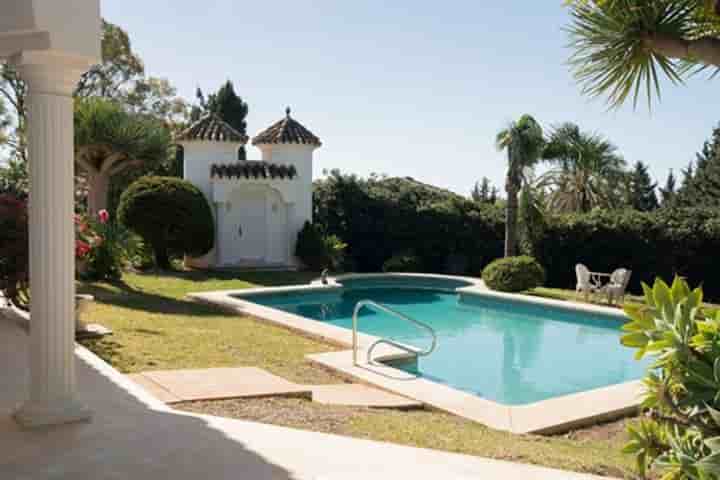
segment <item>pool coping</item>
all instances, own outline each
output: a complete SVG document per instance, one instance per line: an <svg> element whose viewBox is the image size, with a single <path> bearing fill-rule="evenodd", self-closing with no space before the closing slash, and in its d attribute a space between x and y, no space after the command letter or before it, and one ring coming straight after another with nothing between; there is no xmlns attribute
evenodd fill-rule
<svg viewBox="0 0 720 480"><path fill-rule="evenodd" d="M311 361L372 386L419 401L430 407L476 421L495 429L518 433L560 433L585 425L614 419L637 411L643 382L637 380L553 398L525 405L505 405L414 375L378 362L412 358L407 352L381 344L375 351L375 361L371 365L365 361L366 350L378 337L359 332L360 366L352 364L352 331L255 303L241 298L264 293L297 292L331 292L343 289L340 283L343 279L376 278L423 278L467 281L471 285L450 290L463 294L476 295L604 315L618 321L627 319L624 313L617 309L593 305L569 303L565 301L490 291L478 278L427 274L348 274L328 279L327 285L317 281L305 285L191 293L187 296L192 300L217 306L234 313L253 316L262 320L338 346L343 350L305 356Z"/></svg>

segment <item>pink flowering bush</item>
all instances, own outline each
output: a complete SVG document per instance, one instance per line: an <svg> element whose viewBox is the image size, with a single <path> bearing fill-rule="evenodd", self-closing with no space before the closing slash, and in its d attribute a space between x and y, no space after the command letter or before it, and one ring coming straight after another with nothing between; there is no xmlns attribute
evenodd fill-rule
<svg viewBox="0 0 720 480"><path fill-rule="evenodd" d="M76 244L75 249L78 266L78 273L81 278L91 280L107 280L118 279L121 274L122 252L121 244L122 236L120 231L116 224L111 221L109 213L105 210L101 210L94 219L80 214L75 216L76 234Z"/></svg>

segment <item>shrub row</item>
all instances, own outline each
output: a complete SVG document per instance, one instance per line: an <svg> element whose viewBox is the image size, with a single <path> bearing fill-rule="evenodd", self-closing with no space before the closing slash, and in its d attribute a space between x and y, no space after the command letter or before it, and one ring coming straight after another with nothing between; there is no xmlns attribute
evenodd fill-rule
<svg viewBox="0 0 720 480"><path fill-rule="evenodd" d="M574 265L582 262L594 271L611 272L614 268L624 267L633 270L630 286L631 291L640 292L640 282L653 283L655 277L671 279L676 275L686 277L691 284L703 284L706 295L712 298L720 298L720 281L716 280L716 275L720 268L720 258L717 254L720 247L720 210L708 208L686 208L682 209L661 209L653 212L623 211L596 211L583 215L568 215L551 218L541 235L532 244L531 253L546 268L548 286L570 287L575 284Z"/></svg>
<svg viewBox="0 0 720 480"><path fill-rule="evenodd" d="M420 261L419 270L428 272L479 275L485 265L503 255L504 213L498 206L476 204L452 193L408 179L396 178L361 179L336 173L316 183L314 193L315 220L326 233L336 235L347 244L348 269L359 271L381 271L386 260L412 251ZM708 298L720 299L720 282L714 279L720 268L720 210L708 208L686 208L682 209L662 209L652 212L596 210L588 214L551 216L532 242L526 242L526 253L535 257L546 271L546 285L561 288L575 288L575 263L584 263L593 271L611 272L615 268L624 267L633 270L630 289L637 292L641 281L651 284L656 276L669 279L676 274L687 278L691 284L702 284Z"/></svg>
<svg viewBox="0 0 720 480"><path fill-rule="evenodd" d="M411 252L422 262L417 266L420 271L458 273L479 272L485 264L502 254L504 228L502 211L498 207L477 204L458 195L405 178L382 179L378 178L361 179L336 173L316 183L314 191L314 220L326 233L336 235L348 245L346 270L378 272L382 270L386 261L395 255Z"/></svg>

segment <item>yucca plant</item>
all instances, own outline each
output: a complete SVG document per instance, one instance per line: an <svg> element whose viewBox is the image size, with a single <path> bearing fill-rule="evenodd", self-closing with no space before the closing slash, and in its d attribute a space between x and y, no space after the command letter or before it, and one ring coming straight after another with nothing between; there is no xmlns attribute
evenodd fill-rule
<svg viewBox="0 0 720 480"><path fill-rule="evenodd" d="M170 133L161 122L141 115L129 113L118 104L99 98L77 100L75 111L75 161L87 175L88 187L88 209L90 214L95 215L101 210L107 208L109 186L112 177L133 167L139 167L150 162L159 162L168 159L168 150L170 143Z"/></svg>
<svg viewBox="0 0 720 480"><path fill-rule="evenodd" d="M682 83L685 77L711 66L720 67L720 8L717 1L694 0L570 0L572 22L567 28L570 38L569 46L573 51L569 62L584 94L606 97L610 107L618 107L631 97L635 106L644 91L649 107L655 96L660 99L660 80L663 76L675 84Z"/></svg>

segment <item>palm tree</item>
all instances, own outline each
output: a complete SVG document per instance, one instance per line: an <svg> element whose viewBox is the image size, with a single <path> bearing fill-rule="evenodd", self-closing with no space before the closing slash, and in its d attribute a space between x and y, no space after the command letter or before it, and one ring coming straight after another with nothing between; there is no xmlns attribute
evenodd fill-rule
<svg viewBox="0 0 720 480"><path fill-rule="evenodd" d="M90 98L76 101L75 116L75 161L87 175L88 189L88 211L94 214L107 206L110 181L113 176L130 168L167 159L170 142L170 133L161 122L145 116L129 113L116 103L98 98Z"/></svg>
<svg viewBox="0 0 720 480"><path fill-rule="evenodd" d="M519 120L511 123L497 134L496 145L499 150L507 150L508 166L505 189L507 193L506 212L505 247L505 256L513 256L517 254L517 227L518 193L523 185L526 171L532 168L540 159L544 144L542 128L536 120L530 115L523 115Z"/></svg>
<svg viewBox="0 0 720 480"><path fill-rule="evenodd" d="M625 161L616 153L618 148L600 135L581 131L577 125L566 122L553 130L543 154L543 158L553 163L557 167L544 174L541 184L550 189L548 206L554 210L565 212L586 212L595 207L613 207L623 202L624 196L620 190L625 183Z"/></svg>

